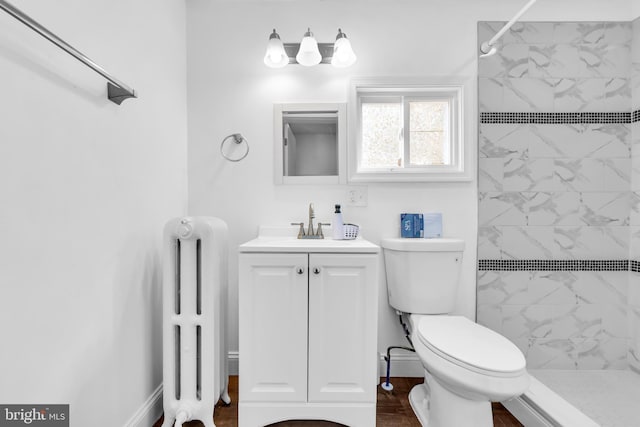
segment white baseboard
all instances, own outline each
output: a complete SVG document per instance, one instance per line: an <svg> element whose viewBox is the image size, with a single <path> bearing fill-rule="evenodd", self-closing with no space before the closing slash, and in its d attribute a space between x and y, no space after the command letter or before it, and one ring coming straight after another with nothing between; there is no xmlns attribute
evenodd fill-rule
<svg viewBox="0 0 640 427"><path fill-rule="evenodd" d="M163 412L162 394L164 385L160 384L124 425L123 427L147 427L151 426L159 419ZM239 365L239 358L238 351L230 351L228 354L228 361L229 375L238 375Z"/></svg>
<svg viewBox="0 0 640 427"><path fill-rule="evenodd" d="M400 351L402 350L394 350L391 355L391 376L402 377L424 377L424 369L419 359L415 353ZM239 371L239 355L238 351L229 351L228 356L229 375L238 375ZM384 360L385 354L379 353L379 372L381 377L386 376L386 361Z"/></svg>
<svg viewBox="0 0 640 427"><path fill-rule="evenodd" d="M424 377L424 370L418 357L414 353L395 350L392 352L391 359L391 376L410 377ZM229 351L228 356L229 375L238 375L239 371L239 351ZM384 359L385 354L380 353L379 356L379 368L380 376L386 376L386 362Z"/></svg>
<svg viewBox="0 0 640 427"><path fill-rule="evenodd" d="M400 350L396 350L391 352L391 358L390 377L424 377L424 369L417 355L411 352L405 352ZM386 377L386 370L387 364L385 360L385 354L379 353L379 369L380 377Z"/></svg>
<svg viewBox="0 0 640 427"><path fill-rule="evenodd" d="M229 351L228 354L228 363L229 375L238 375L239 371L239 352L237 351Z"/></svg>
<svg viewBox="0 0 640 427"><path fill-rule="evenodd" d="M162 414L163 409L162 400L162 393L163 387L161 383L147 399L143 404L124 425L124 427L150 427L159 419Z"/></svg>

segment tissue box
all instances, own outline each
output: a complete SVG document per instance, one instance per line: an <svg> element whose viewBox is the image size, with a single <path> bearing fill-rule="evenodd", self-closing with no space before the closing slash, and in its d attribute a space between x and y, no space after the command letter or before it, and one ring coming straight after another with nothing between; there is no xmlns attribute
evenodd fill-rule
<svg viewBox="0 0 640 427"><path fill-rule="evenodd" d="M424 218L423 214L401 213L401 237L406 238L420 238L424 237Z"/></svg>
<svg viewBox="0 0 640 427"><path fill-rule="evenodd" d="M442 213L428 213L424 215L424 238L442 238Z"/></svg>

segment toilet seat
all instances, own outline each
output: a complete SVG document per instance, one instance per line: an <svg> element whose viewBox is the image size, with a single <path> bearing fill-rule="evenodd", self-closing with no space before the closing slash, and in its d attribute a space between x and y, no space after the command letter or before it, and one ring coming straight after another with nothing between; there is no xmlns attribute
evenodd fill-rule
<svg viewBox="0 0 640 427"><path fill-rule="evenodd" d="M435 354L460 367L482 374L495 377L509 377L520 376L525 371L526 361L521 351L510 341L496 332L477 324L462 316L438 315L425 315L418 318L416 323L417 329L416 334L422 344Z"/></svg>

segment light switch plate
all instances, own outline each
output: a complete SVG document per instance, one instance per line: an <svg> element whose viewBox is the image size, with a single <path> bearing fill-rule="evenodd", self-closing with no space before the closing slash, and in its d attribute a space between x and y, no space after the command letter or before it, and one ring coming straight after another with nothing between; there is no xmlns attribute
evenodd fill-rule
<svg viewBox="0 0 640 427"><path fill-rule="evenodd" d="M348 186L346 192L346 206L358 206L362 207L367 206L368 202L368 190L366 186Z"/></svg>

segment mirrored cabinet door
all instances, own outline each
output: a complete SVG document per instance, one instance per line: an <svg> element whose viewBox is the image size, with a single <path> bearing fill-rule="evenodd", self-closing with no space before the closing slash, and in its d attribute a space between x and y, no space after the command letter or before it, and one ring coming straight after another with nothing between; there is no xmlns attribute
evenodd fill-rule
<svg viewBox="0 0 640 427"><path fill-rule="evenodd" d="M278 104L274 105L275 173L275 182L281 184L325 184L330 183L337 184L345 182L346 153L346 104L322 103L324 104Z"/></svg>

